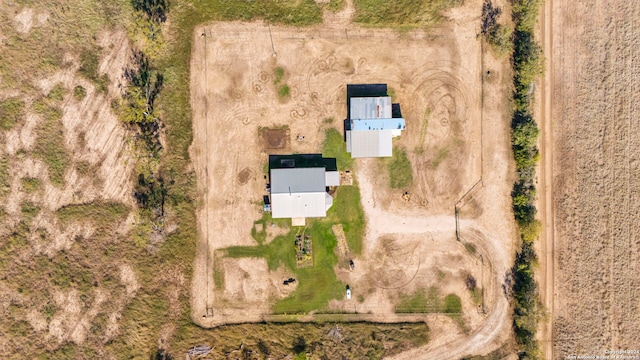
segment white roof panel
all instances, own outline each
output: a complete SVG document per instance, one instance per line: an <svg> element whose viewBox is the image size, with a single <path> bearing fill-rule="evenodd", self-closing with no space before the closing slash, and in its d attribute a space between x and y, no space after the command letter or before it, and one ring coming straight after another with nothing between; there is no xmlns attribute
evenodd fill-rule
<svg viewBox="0 0 640 360"><path fill-rule="evenodd" d="M392 117L392 108L391 97L388 96L384 97L354 97L350 98L350 120L363 119L388 119Z"/></svg>
<svg viewBox="0 0 640 360"><path fill-rule="evenodd" d="M357 131L351 130L351 157L356 158L387 157L392 157L392 144L393 130L365 130Z"/></svg>
<svg viewBox="0 0 640 360"><path fill-rule="evenodd" d="M338 171L327 171L325 174L325 180L326 186L339 186L340 184L340 176Z"/></svg>
<svg viewBox="0 0 640 360"><path fill-rule="evenodd" d="M304 193L281 193L271 194L272 212L272 218L319 217L325 217L327 208L326 199L324 189L322 192Z"/></svg>

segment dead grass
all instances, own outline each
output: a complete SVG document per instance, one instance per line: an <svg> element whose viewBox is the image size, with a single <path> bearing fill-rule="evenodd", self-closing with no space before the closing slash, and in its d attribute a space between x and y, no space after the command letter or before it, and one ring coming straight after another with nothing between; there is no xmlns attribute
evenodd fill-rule
<svg viewBox="0 0 640 360"><path fill-rule="evenodd" d="M283 324L253 324L226 326L211 330L206 330L194 327L186 328L177 336L179 340L174 343L169 353L176 357L181 356L183 350L199 344L214 346L210 356L214 358L241 358L245 356L249 358L283 358L302 352L307 354L306 358L333 359L347 358L370 359L379 359L399 353L410 348L426 344L429 338L429 327L425 324L413 324L339 323L310 324L306 323L285 323Z"/></svg>

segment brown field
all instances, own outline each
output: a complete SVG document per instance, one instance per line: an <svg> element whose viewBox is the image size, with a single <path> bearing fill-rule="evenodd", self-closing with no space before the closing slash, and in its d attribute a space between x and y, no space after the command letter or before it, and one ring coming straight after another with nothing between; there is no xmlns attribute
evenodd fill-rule
<svg viewBox="0 0 640 360"><path fill-rule="evenodd" d="M268 154L276 152L308 153L321 151L326 128L334 127L340 131L346 108L346 83L388 83L407 120L407 131L393 144L405 149L412 165L413 184L405 189L390 189L383 161L374 158L355 162L353 172L360 189L367 225L362 255L357 259L357 271L335 268L338 279L367 294L363 301L332 300L327 307L332 311L353 315L348 319L384 321L427 321L431 329L429 345L399 356L403 358L458 358L471 354L485 354L503 344L510 328L508 304L501 287L511 262L514 234L509 193L513 177L509 141L509 120L504 108L510 75L506 62L493 59L488 51L483 55L477 32L481 1L473 1L445 13L449 21L428 32L419 30L407 32L362 28L349 23L350 8L314 28L297 29L258 23L216 23L204 25L195 30L191 67L191 102L193 110L194 141L191 150L201 201L198 213L200 237L195 265L192 296L192 319L204 328L233 323L272 320L271 307L275 300L285 298L293 289L283 287L281 279L289 276L284 268L269 273L264 259L222 259L216 250L236 245L255 245L250 233L254 222L262 216L260 201L264 192L264 166ZM399 292L408 293L435 285L444 293L455 293L462 299L462 325L441 314L399 316L395 311ZM485 292L484 307L474 304L463 280L471 273ZM474 190L459 203L461 242L456 241L455 203L474 186ZM213 278L214 269L224 272L227 287L216 290ZM289 95L278 94L280 83L289 86ZM401 198L404 190L413 194L410 202ZM213 317L204 317L209 308ZM299 320L315 320L311 315ZM276 74L282 68L282 78Z"/></svg>
<svg viewBox="0 0 640 360"><path fill-rule="evenodd" d="M571 355L605 355L606 350L638 350L640 335L640 246L638 231L640 201L636 192L640 184L638 150L640 144L637 115L640 102L640 65L640 34L638 27L640 8L635 2L625 2L552 0L547 3L545 45L549 59L546 100L544 105L547 146L544 166L547 195L552 191L545 199L546 239L542 255L542 268L546 269L542 297L550 311L551 322L544 344L548 358L563 359Z"/></svg>

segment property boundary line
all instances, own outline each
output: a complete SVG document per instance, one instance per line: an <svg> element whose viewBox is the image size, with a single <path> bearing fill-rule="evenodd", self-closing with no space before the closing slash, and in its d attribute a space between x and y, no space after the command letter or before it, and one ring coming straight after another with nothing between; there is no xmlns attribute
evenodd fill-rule
<svg viewBox="0 0 640 360"><path fill-rule="evenodd" d="M209 189L208 182L209 176L208 172L209 156L208 129L209 117L207 96L205 96L205 155L205 173L206 179L205 186L205 221L206 241L207 245L206 254L206 301L205 305L206 311L203 317L209 318L214 316L213 307L209 305L211 301L210 296L211 287L210 284L211 272L211 258L210 251L211 253L209 226ZM207 58L207 29L205 29L202 35L204 38L204 65L205 79L208 73ZM209 36L211 36L211 32L209 29Z"/></svg>

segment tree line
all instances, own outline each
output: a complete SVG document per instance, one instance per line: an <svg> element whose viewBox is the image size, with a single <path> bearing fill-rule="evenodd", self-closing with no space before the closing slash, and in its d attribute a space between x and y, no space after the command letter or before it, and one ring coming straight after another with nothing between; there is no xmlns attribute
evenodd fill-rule
<svg viewBox="0 0 640 360"><path fill-rule="evenodd" d="M543 312L538 286L534 278L534 268L537 263L537 256L533 248L534 241L538 238L541 225L536 218L537 210L535 204L537 193L535 183L536 167L539 161L538 140L541 133L533 117L534 83L543 70L543 58L542 49L535 39L534 30L538 20L538 12L542 0L510 0L512 9L513 32L500 24L498 19L503 11L490 0L485 0L482 9L481 33L499 56L510 52L513 72L513 105L511 123L511 144L517 172L517 178L511 191L513 212L518 226L520 240L514 263L509 275L509 290L512 301L513 315L513 328L519 359L542 359L542 354L535 335Z"/></svg>

